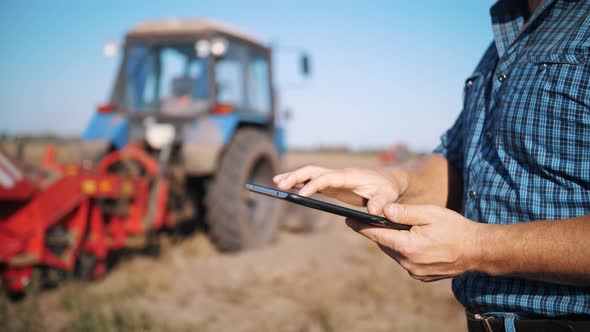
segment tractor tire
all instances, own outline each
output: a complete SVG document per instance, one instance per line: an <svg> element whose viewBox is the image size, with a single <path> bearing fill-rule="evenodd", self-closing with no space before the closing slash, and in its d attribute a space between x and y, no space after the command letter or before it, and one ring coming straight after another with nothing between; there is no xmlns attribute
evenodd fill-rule
<svg viewBox="0 0 590 332"><path fill-rule="evenodd" d="M273 176L279 169L279 156L270 136L259 130L247 128L238 131L222 157L217 171L206 195L205 202L207 213L207 221L211 238L220 250L232 252L260 247L270 243L276 238L280 227L281 205L279 200L252 193L245 189L245 183L250 182L271 186Z"/></svg>

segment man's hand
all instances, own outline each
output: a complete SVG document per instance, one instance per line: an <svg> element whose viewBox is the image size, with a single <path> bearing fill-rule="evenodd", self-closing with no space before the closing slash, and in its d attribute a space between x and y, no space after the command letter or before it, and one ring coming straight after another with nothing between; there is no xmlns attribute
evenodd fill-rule
<svg viewBox="0 0 590 332"><path fill-rule="evenodd" d="M405 185L402 176L395 176L395 171L390 170L364 169L350 168L335 170L328 169L316 166L306 166L293 171L277 175L272 179L281 191L293 188L300 188L299 194L308 197L319 192L327 196L332 197L349 204L363 206L363 199L365 200L369 213L377 215L381 214L384 206L388 203L396 201L403 193Z"/></svg>
<svg viewBox="0 0 590 332"><path fill-rule="evenodd" d="M377 243L382 250L401 265L413 278L423 281L434 281L459 275L469 271L473 271L480 253L478 246L480 224L469 220L454 211L432 205L415 205L389 204L384 207L384 215L391 221L412 226L411 231L400 231L371 226L347 218L347 225L364 236Z"/></svg>

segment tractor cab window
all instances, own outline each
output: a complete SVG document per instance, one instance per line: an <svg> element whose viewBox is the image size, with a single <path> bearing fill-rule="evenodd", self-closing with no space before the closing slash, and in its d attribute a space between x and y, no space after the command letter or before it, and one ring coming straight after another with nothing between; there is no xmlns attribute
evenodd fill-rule
<svg viewBox="0 0 590 332"><path fill-rule="evenodd" d="M197 56L193 45L155 46L136 45L128 47L125 72L125 90L123 94L123 104L129 109L136 111L160 111L166 113L184 113L197 111L205 108L209 95L208 59Z"/></svg>
<svg viewBox="0 0 590 332"><path fill-rule="evenodd" d="M229 104L241 108L245 107L244 74L244 64L246 56L246 51L244 47L236 43L230 42L227 49L226 53L221 57L216 60L215 69L215 78L217 93L217 102L223 104Z"/></svg>
<svg viewBox="0 0 590 332"><path fill-rule="evenodd" d="M248 91L248 108L255 112L264 113L269 113L271 110L271 94L269 66L267 57L263 54L254 51L250 56L248 63L248 81L247 85Z"/></svg>

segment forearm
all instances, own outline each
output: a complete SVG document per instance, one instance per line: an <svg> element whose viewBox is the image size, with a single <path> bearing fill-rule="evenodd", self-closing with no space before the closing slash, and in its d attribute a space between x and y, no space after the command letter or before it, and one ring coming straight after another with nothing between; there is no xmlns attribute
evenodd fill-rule
<svg viewBox="0 0 590 332"><path fill-rule="evenodd" d="M401 189L400 203L411 204L430 204L448 208L458 211L461 203L462 185L461 178L444 157L437 155L429 155L413 166L409 167L401 167L390 169L393 178L399 182Z"/></svg>
<svg viewBox="0 0 590 332"><path fill-rule="evenodd" d="M523 223L507 225L495 225L481 224L478 233L478 243L472 270L484 272L493 275L513 275L529 279L581 286L590 286L590 215L581 217L556 221L544 221Z"/></svg>

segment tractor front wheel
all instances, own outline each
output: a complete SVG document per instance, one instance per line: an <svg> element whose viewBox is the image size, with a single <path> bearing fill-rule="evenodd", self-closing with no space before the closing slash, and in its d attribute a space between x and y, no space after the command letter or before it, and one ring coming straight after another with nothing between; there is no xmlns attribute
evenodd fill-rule
<svg viewBox="0 0 590 332"><path fill-rule="evenodd" d="M278 153L269 135L260 130L246 128L237 132L221 160L219 168L208 191L206 199L207 219L212 239L222 251L236 251L264 246L275 239L279 229L280 220L281 201L252 193L245 189L245 184L251 182L263 185L272 185L272 177L279 168L279 160Z"/></svg>

